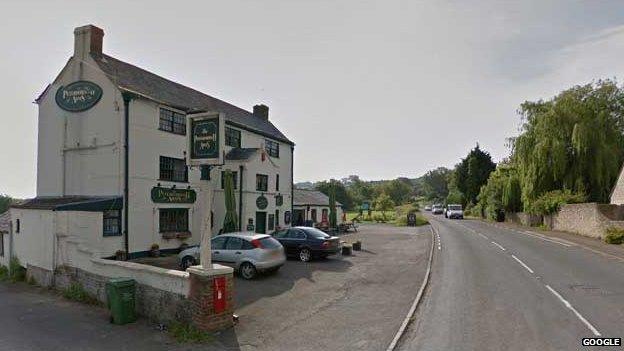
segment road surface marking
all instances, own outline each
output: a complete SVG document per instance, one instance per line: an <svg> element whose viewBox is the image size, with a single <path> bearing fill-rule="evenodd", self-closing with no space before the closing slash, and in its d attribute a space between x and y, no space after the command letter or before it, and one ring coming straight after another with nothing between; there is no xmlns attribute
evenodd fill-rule
<svg viewBox="0 0 624 351"><path fill-rule="evenodd" d="M511 256L527 270L532 274L534 274L534 271L522 261L514 255L512 254Z"/></svg>
<svg viewBox="0 0 624 351"><path fill-rule="evenodd" d="M568 244L560 241L547 238L541 235L536 234L531 232L525 231L518 231L521 233L546 241L553 243L554 243L567 247L573 246L570 244Z"/></svg>
<svg viewBox="0 0 624 351"><path fill-rule="evenodd" d="M546 283L546 286L550 291L553 294L569 309L573 311L576 316L590 329L595 336L601 336L600 332L586 319L566 300L554 289L548 285Z"/></svg>
<svg viewBox="0 0 624 351"><path fill-rule="evenodd" d="M492 243L493 244L500 248L502 251L506 251L506 249L504 247L497 243L493 241L491 241Z"/></svg>
<svg viewBox="0 0 624 351"><path fill-rule="evenodd" d="M435 244L433 225L431 225L430 228L432 235L432 240L427 268L424 279L418 292L407 314L390 344L385 351L393 351L396 347L400 339L404 333L418 306L422 298L429 281L431 273L432 262L434 250L434 242ZM439 233L435 232L439 235Z"/></svg>
<svg viewBox="0 0 624 351"><path fill-rule="evenodd" d="M481 233L477 233L478 235L487 240L489 240L489 238Z"/></svg>

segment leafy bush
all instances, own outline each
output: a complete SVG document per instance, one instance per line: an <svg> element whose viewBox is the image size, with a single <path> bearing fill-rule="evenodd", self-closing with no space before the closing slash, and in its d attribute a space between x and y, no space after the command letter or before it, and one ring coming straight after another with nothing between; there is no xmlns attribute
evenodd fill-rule
<svg viewBox="0 0 624 351"><path fill-rule="evenodd" d="M624 243L624 228L610 227L606 230L605 240L606 243L612 244L616 244L618 245Z"/></svg>
<svg viewBox="0 0 624 351"><path fill-rule="evenodd" d="M26 268L22 267L20 262L18 258L17 257L13 257L10 261L9 266L10 264L10 280L13 282L18 282L25 281L26 277Z"/></svg>
<svg viewBox="0 0 624 351"><path fill-rule="evenodd" d="M5 281L9 279L9 272L7 267L5 266L1 266L0 264L0 281Z"/></svg>
<svg viewBox="0 0 624 351"><path fill-rule="evenodd" d="M92 304L94 305L99 304L99 301L90 295L80 284L76 283L72 283L69 287L63 290L62 293L63 297L69 300L88 304Z"/></svg>
<svg viewBox="0 0 624 351"><path fill-rule="evenodd" d="M577 194L573 193L569 190L555 190L543 194L529 206L528 211L530 214L545 215L549 215L557 212L564 204L575 203L580 203L586 200L584 194Z"/></svg>

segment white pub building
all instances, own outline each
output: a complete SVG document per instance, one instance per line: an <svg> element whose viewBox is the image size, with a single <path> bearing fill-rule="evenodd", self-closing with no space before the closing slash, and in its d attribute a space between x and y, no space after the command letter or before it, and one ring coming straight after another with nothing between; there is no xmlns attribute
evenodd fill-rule
<svg viewBox="0 0 624 351"><path fill-rule="evenodd" d="M212 205L213 211L212 236L221 231L225 214L223 174L226 169L234 173L237 212L240 229L263 233L290 225L293 195L293 162L294 144L271 123L267 105L256 105L250 112L102 53L104 30L91 25L75 28L74 53L60 73L36 100L39 108L38 127L37 197L11 207L10 214L14 241L12 249L23 265L33 265L46 271L52 271L60 253L54 250L59 237L80 242L104 258L127 252L131 258L147 254L154 243L162 250L177 250L185 243L191 245L199 243L206 196L201 193L200 181L207 180L213 190ZM221 113L225 120L224 164L200 169L187 166L187 114L204 111Z"/></svg>

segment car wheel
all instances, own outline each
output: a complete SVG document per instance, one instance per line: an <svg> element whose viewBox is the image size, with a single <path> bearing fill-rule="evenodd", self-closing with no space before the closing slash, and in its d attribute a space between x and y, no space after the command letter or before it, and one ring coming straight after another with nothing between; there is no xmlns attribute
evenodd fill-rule
<svg viewBox="0 0 624 351"><path fill-rule="evenodd" d="M181 262L181 267L185 270L191 266L195 265L195 261L194 257L190 256L184 256Z"/></svg>
<svg viewBox="0 0 624 351"><path fill-rule="evenodd" d="M312 256L310 249L304 248L299 251L299 257L300 261L304 262L308 262L311 260Z"/></svg>
<svg viewBox="0 0 624 351"><path fill-rule="evenodd" d="M253 264L252 264L248 262L243 262L245 263L242 263L239 269L240 274L243 278L248 280L252 279L256 276L257 272L257 271Z"/></svg>

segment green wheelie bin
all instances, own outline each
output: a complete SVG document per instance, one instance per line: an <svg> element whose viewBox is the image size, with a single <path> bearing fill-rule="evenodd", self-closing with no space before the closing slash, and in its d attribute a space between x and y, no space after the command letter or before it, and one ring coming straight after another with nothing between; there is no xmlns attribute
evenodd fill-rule
<svg viewBox="0 0 624 351"><path fill-rule="evenodd" d="M136 284L135 280L128 278L111 278L106 284L107 303L108 307L111 312L111 322L115 324L121 325L134 322L136 319L135 306Z"/></svg>

